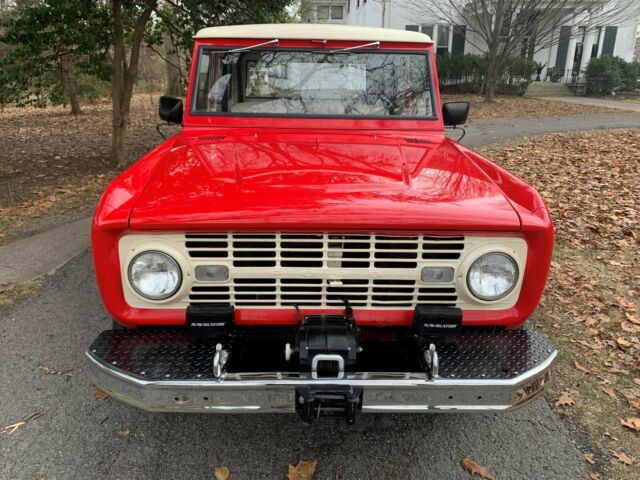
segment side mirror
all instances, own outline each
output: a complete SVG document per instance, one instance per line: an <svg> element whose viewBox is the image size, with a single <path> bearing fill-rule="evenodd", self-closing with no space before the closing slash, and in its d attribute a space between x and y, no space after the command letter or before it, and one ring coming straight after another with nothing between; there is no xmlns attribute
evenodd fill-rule
<svg viewBox="0 0 640 480"><path fill-rule="evenodd" d="M181 124L183 119L183 103L181 99L169 96L161 96L159 102L159 115L162 120L171 123Z"/></svg>
<svg viewBox="0 0 640 480"><path fill-rule="evenodd" d="M469 102L447 102L442 105L442 109L443 121L445 126L457 126L466 123L468 116L470 106Z"/></svg>

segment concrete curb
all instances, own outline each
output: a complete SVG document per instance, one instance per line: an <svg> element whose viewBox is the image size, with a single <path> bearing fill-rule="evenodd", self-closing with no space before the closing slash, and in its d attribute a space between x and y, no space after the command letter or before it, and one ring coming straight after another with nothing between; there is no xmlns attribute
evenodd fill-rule
<svg viewBox="0 0 640 480"><path fill-rule="evenodd" d="M35 279L54 272L72 259L86 250L90 242L90 233L91 217L86 217L22 239L0 246L0 282L18 283Z"/></svg>

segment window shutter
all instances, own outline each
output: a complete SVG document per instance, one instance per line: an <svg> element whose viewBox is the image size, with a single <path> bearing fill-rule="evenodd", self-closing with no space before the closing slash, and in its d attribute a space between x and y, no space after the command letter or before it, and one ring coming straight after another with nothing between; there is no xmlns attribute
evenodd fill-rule
<svg viewBox="0 0 640 480"><path fill-rule="evenodd" d="M614 51L617 33L617 26L606 26L605 31L602 50L602 54L608 54L613 55Z"/></svg>
<svg viewBox="0 0 640 480"><path fill-rule="evenodd" d="M561 70L563 73L565 69L568 50L571 33L571 26L561 26L560 31L558 48L557 51L555 67Z"/></svg>
<svg viewBox="0 0 640 480"><path fill-rule="evenodd" d="M456 54L464 54L465 41L466 35L466 26L462 25L453 25L453 32L451 53L455 55Z"/></svg>
<svg viewBox="0 0 640 480"><path fill-rule="evenodd" d="M419 25L406 25L405 28L406 30L411 31L419 32Z"/></svg>

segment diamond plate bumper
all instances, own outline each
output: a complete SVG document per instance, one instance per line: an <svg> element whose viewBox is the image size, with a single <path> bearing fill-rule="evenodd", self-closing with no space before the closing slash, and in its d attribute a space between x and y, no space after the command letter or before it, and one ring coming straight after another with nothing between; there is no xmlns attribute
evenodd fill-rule
<svg viewBox="0 0 640 480"><path fill-rule="evenodd" d="M98 387L120 400L149 411L234 413L265 412L295 412L296 387L313 386L349 386L363 389L363 412L436 412L459 411L501 411L519 407L541 392L550 378L550 370L558 352L543 335L535 331L518 330L504 331L476 329L453 337L437 347L440 360L439 377L431 378L424 372L359 372L340 380L328 379L311 380L296 372L236 372L232 370L219 380L213 376L212 362L216 342L204 337L192 336L187 333L143 331L106 331L101 333L87 352L90 376Z"/></svg>

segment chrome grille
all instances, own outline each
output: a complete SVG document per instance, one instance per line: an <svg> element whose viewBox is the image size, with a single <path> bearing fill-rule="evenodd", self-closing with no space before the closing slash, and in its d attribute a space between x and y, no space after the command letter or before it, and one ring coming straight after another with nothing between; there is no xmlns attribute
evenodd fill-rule
<svg viewBox="0 0 640 480"><path fill-rule="evenodd" d="M228 282L196 282L189 293L189 303L229 303L239 307L342 307L346 299L354 307L387 308L412 308L418 303L442 305L455 305L458 299L455 284L427 286L419 282L421 268L426 265L449 265L456 268L465 247L465 238L461 236L406 236L349 234L199 234L185 234L185 246L194 264L201 262L211 264L219 262L229 266L231 277Z"/></svg>

